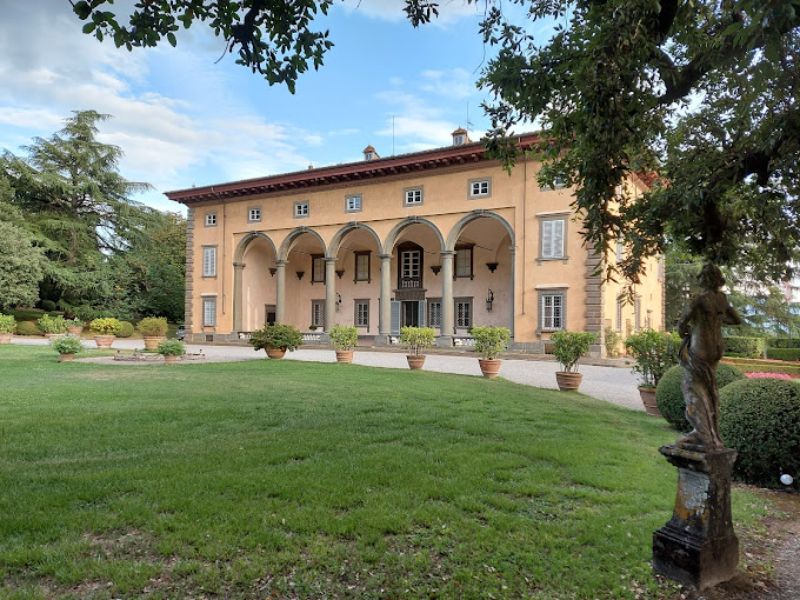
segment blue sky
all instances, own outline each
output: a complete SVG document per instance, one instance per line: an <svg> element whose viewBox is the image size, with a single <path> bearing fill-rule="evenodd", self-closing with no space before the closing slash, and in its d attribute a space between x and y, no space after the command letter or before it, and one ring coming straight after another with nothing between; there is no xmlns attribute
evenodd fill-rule
<svg viewBox="0 0 800 600"><path fill-rule="evenodd" d="M269 87L263 79L237 64L229 54L216 65L224 43L197 27L180 33L176 50L170 47L126 52L82 34L67 0L16 1L0 0L4 17L0 24L0 145L16 153L35 136L47 136L58 129L70 111L93 108L115 117L101 125L101 140L119 145L125 153L120 170L128 179L150 182L155 188L137 198L160 209L179 209L161 195L166 190L259 176L361 159L361 149L372 143L383 157L392 154L394 117L394 153L401 153L449 144L452 129L468 125L474 140L489 126L479 104L487 97L474 84L492 49L485 48L478 33L479 9L457 2L443 3L439 22L415 30L403 18L401 0L366 0L336 5L324 22L335 44L320 71L302 74L294 96L281 86Z"/></svg>

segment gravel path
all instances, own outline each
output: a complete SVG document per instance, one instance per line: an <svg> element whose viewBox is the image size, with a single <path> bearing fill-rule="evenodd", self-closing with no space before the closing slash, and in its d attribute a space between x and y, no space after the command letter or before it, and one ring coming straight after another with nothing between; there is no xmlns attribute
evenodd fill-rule
<svg viewBox="0 0 800 600"><path fill-rule="evenodd" d="M581 388L582 393L634 410L643 410L635 377L627 368L585 365L580 368L584 376ZM558 363L551 361L505 359L499 375L516 383L544 388L556 389L555 373L558 369ZM474 356L457 356L433 354L427 356L424 370L477 376L481 375L477 360ZM213 345L187 345L187 352L204 352L208 361L228 361L262 359L265 354L254 352L250 347ZM376 367L407 369L406 357L402 352L355 350L354 364ZM324 362L335 362L335 356L332 350L314 349L302 349L287 354L286 358L293 360ZM123 340L114 341L114 348L125 349L142 348L141 340ZM28 345L46 345L48 341L40 338L27 338L15 337L13 343ZM94 347L94 342L84 339L86 347Z"/></svg>

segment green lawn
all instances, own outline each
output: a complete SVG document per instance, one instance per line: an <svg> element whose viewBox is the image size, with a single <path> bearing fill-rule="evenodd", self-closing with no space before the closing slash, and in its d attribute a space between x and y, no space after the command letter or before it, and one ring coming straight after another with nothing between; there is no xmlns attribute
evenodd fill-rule
<svg viewBox="0 0 800 600"><path fill-rule="evenodd" d="M243 363L124 367L57 363L50 348L0 347L0 598L227 597L448 597L634 598L634 585L656 593L649 566L651 533L670 516L676 475L656 449L676 436L661 421L581 396L468 377L340 365L261 360ZM737 519L752 520L763 502L740 492L735 497Z"/></svg>

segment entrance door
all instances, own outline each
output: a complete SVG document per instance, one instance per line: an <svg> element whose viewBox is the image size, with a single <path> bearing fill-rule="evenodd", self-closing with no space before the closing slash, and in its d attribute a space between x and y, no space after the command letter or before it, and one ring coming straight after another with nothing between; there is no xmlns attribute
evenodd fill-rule
<svg viewBox="0 0 800 600"><path fill-rule="evenodd" d="M401 320L401 326L420 327L420 316L419 307L420 303L417 301L402 301Z"/></svg>

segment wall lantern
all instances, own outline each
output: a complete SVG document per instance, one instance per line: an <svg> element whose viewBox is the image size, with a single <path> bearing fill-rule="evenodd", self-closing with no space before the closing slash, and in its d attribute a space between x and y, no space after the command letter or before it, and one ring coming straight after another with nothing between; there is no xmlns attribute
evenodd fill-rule
<svg viewBox="0 0 800 600"><path fill-rule="evenodd" d="M441 269L441 265L432 265L430 268L434 275L438 275Z"/></svg>
<svg viewBox="0 0 800 600"><path fill-rule="evenodd" d="M339 269L335 271L335 272L338 278L341 279L345 272L345 270L343 269Z"/></svg>
<svg viewBox="0 0 800 600"><path fill-rule="evenodd" d="M275 267L270 267L269 270L270 275L273 277L274 277L277 271L277 268Z"/></svg>
<svg viewBox="0 0 800 600"><path fill-rule="evenodd" d="M338 312L342 303L342 298L340 294L338 292L336 295L336 311Z"/></svg>
<svg viewBox="0 0 800 600"><path fill-rule="evenodd" d="M298 278L298 280L302 280L302 279L304 275L305 271L299 270L295 272Z"/></svg>
<svg viewBox="0 0 800 600"><path fill-rule="evenodd" d="M493 290L489 289L487 294L486 301L486 308L487 312L491 312L492 310L494 298Z"/></svg>
<svg viewBox="0 0 800 600"><path fill-rule="evenodd" d="M490 262L485 264L491 273L494 273L497 268L499 263L497 262Z"/></svg>

